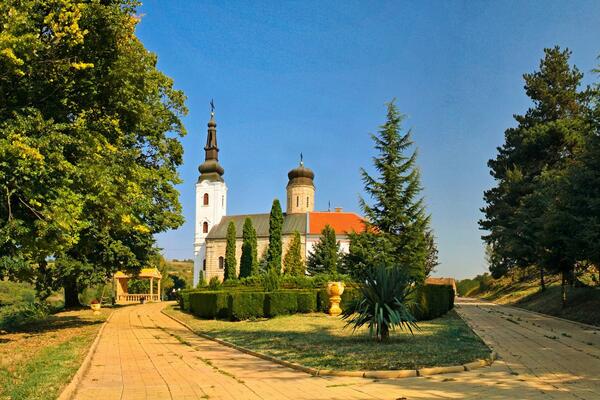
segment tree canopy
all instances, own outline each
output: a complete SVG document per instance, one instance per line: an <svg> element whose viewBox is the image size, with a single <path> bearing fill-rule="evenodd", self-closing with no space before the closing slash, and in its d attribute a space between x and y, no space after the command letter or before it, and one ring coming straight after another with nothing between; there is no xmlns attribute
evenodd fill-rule
<svg viewBox="0 0 600 400"><path fill-rule="evenodd" d="M321 273L334 274L338 273L338 265L340 262L341 253L340 252L340 243L337 241L336 232L330 225L326 225L322 231L318 241L314 245L311 251L309 251L307 259L307 271L312 275Z"/></svg>
<svg viewBox="0 0 600 400"><path fill-rule="evenodd" d="M573 282L573 272L576 264L593 259L593 249L585 243L592 237L596 237L598 230L591 215L598 211L598 195L592 187L596 174L589 169L596 156L595 143L598 139L598 125L593 104L597 107L598 91L588 87L581 88L582 73L576 67L569 64L570 51L556 47L545 49L538 71L524 75L525 91L534 105L524 114L515 116L518 126L505 130L505 142L499 149L496 158L489 161L490 172L496 182L495 186L484 193L485 206L482 210L485 216L479 223L486 232L483 238L489 247L492 276L499 277L514 269L534 265L539 267L542 287L544 271L561 272L565 281Z"/></svg>
<svg viewBox="0 0 600 400"><path fill-rule="evenodd" d="M173 81L156 69L157 57L146 49L135 35L135 27L139 20L136 1L82 2L67 0L10 0L0 3L0 192L3 199L0 203L0 275L35 284L41 298L60 287L65 287L66 305L74 305L78 290L89 284L106 280L118 269L134 272L145 266L156 252L153 234L181 226L183 219L175 185L180 182L176 169L182 162L183 150L178 138L186 133L180 118L186 113L183 93L173 88Z"/></svg>

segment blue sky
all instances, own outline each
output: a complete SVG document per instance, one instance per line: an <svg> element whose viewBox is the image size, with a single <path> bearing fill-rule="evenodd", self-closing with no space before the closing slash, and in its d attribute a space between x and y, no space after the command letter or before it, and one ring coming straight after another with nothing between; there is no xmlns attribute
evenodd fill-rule
<svg viewBox="0 0 600 400"><path fill-rule="evenodd" d="M503 130L514 125L513 114L524 112L530 104L523 91L522 74L536 69L545 47L559 45L573 50L572 60L585 74L585 81L591 83L600 52L600 2L520 1L419 2L383 1L251 1L145 1L139 12L144 15L137 32L147 48L159 55L158 65L188 97L189 114L184 121L189 134L182 140L185 150L184 162L179 171L184 182L179 187L186 223L177 230L158 235L158 243L168 258L192 258L194 206L194 186L203 154L210 99L215 98L220 157L229 191L228 214L267 212L274 197L284 201L288 170L296 166L303 151L306 165L316 171L316 209L327 209L328 203L358 212L358 197L362 192L359 167L371 169L372 145L369 134L385 121L385 103L395 97L399 108L407 116L404 127L412 129L419 156L425 199L437 238L441 264L436 275L465 278L486 270L478 224L483 190L493 185L486 164L503 140Z"/></svg>

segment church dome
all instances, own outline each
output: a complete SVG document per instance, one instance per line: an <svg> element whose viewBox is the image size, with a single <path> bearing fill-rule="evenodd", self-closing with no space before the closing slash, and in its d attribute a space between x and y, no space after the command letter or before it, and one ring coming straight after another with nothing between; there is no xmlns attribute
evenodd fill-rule
<svg viewBox="0 0 600 400"><path fill-rule="evenodd" d="M315 176L312 170L304 166L302 162L299 166L289 171L288 176L289 180L288 185L293 184L303 184L314 185L313 181Z"/></svg>

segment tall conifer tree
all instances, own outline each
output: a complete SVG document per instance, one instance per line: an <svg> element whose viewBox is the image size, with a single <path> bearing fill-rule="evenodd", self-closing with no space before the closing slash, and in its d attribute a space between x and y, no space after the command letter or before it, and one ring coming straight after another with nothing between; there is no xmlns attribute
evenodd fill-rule
<svg viewBox="0 0 600 400"><path fill-rule="evenodd" d="M267 258L268 270L280 274L282 265L282 239L283 215L280 203L278 199L274 199L270 213L269 226L269 243L267 253Z"/></svg>
<svg viewBox="0 0 600 400"><path fill-rule="evenodd" d="M240 264L240 278L258 274L257 238L255 229L254 229L251 218L246 218L243 227L243 240Z"/></svg>
<svg viewBox="0 0 600 400"><path fill-rule="evenodd" d="M296 276L305 276L305 264L302 258L301 251L301 238L299 232L295 231L292 239L283 260L284 273Z"/></svg>
<svg viewBox="0 0 600 400"><path fill-rule="evenodd" d="M340 245L337 240L335 230L330 225L326 225L323 229L318 242L313 247L312 251L309 252L307 262L307 269L310 274L313 275L320 273L336 274L338 271L338 264L340 260Z"/></svg>
<svg viewBox="0 0 600 400"><path fill-rule="evenodd" d="M497 277L507 273L510 269L537 265L540 269L540 281L543 290L544 286L543 274L545 269L563 273L563 287L565 279L571 279L574 265L580 255L569 243L579 229L575 228L575 224L567 222L565 210L566 201L559 190L561 178L566 168L572 165L582 151L591 130L586 123L588 90L580 91L579 87L583 76L577 68L569 65L570 51L555 47L546 50L538 71L524 75L526 93L534 104L525 114L514 116L519 126L505 130L505 143L499 148L497 157L489 161L490 173L496 179L497 185L484 193L485 206L482 210L486 216L479 225L488 232L483 238L493 251L493 262L490 268L493 276Z"/></svg>
<svg viewBox="0 0 600 400"><path fill-rule="evenodd" d="M225 261L224 280L236 279L236 229L232 220L228 226L227 232L226 247Z"/></svg>
<svg viewBox="0 0 600 400"><path fill-rule="evenodd" d="M420 172L416 165L417 154L413 147L410 130L403 133L401 125L403 118L392 100L387 106L387 122L380 129L377 135L371 135L378 153L373 159L377 176L373 176L361 168L361 173L367 194L373 199L372 204L360 198L361 207L371 226L377 231L376 237L357 235L351 237L356 240L368 240L378 244L379 249L363 247L371 252L384 253L397 264L404 266L411 277L419 281L425 278L425 264L429 251L426 236L429 229L429 217L426 213L421 195ZM361 246L351 246L356 248Z"/></svg>

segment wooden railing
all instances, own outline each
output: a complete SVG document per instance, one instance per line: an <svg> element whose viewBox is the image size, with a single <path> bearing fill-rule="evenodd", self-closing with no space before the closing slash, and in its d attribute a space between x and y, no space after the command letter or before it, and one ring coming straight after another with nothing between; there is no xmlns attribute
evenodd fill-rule
<svg viewBox="0 0 600 400"><path fill-rule="evenodd" d="M159 298L159 294L121 294L117 300L120 303L140 303L143 298L147 302L156 302L160 301Z"/></svg>

